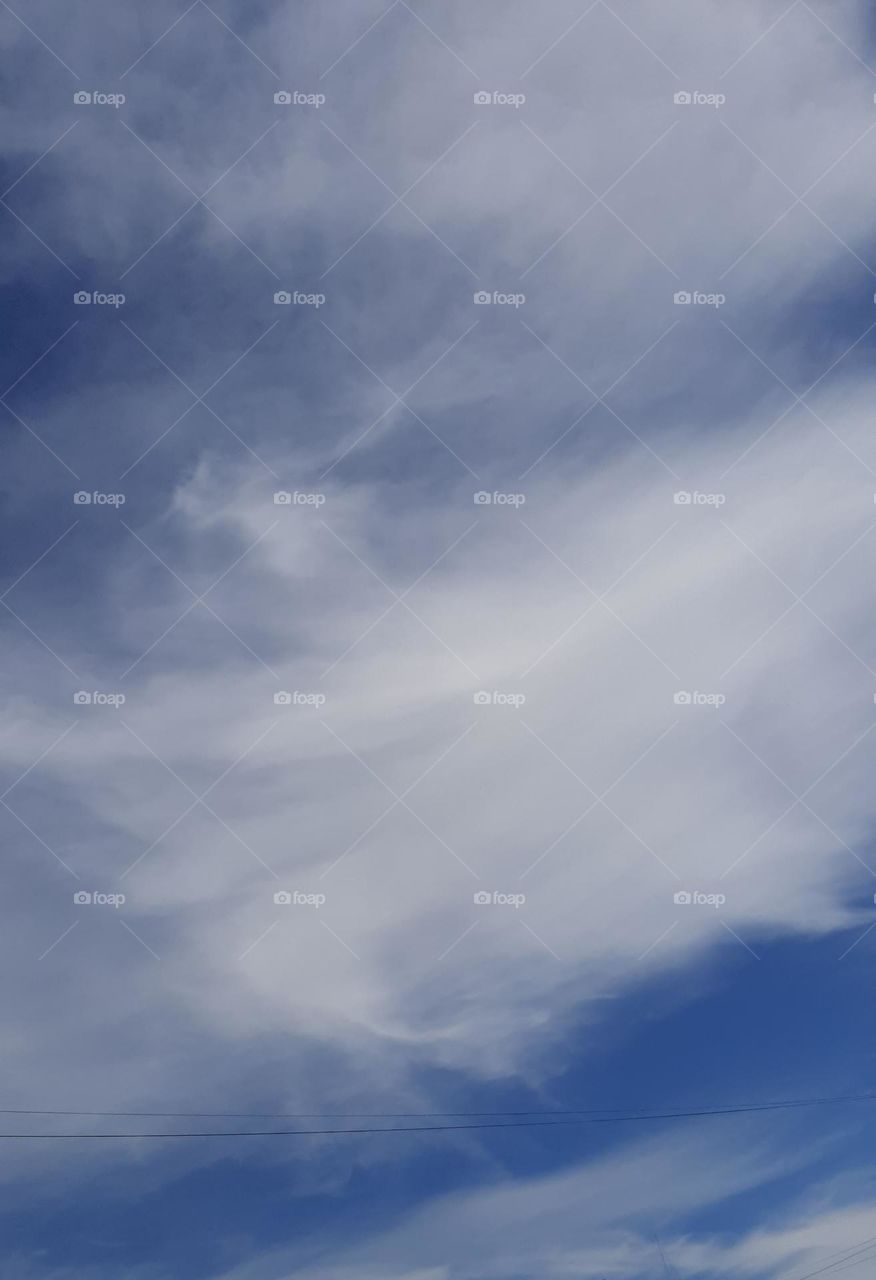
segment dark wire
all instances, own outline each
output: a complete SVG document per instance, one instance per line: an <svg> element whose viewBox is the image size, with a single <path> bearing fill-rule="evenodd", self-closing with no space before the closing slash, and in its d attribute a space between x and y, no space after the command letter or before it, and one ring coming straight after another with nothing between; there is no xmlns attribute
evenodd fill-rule
<svg viewBox="0 0 876 1280"><path fill-rule="evenodd" d="M646 1115L652 1108L636 1108L621 1106L613 1108L570 1109L566 1108L531 1110L449 1111L334 1113L325 1112L311 1113L269 1112L262 1113L223 1111L200 1112L190 1111L116 1111L104 1110L0 1108L0 1115L37 1115L71 1117L82 1116L116 1118L236 1118L259 1119L365 1119L452 1118L616 1116L624 1118ZM778 1100L765 1103L716 1104L718 1108L706 1106L702 1113L723 1113L727 1111L835 1104L846 1102L876 1100L876 1093L854 1095L840 1095Z"/></svg>
<svg viewBox="0 0 876 1280"><path fill-rule="evenodd" d="M415 1126L395 1126L319 1129L210 1131L150 1133L2 1133L0 1139L131 1139L146 1138L171 1139L302 1136L312 1136L455 1131L463 1130L516 1129L536 1127L577 1127L592 1124L607 1124L640 1121L653 1121L761 1112L834 1103L876 1100L876 1094L805 1100L797 1100L706 1109L620 1115L592 1115L584 1119L526 1120L510 1124L501 1122Z"/></svg>
<svg viewBox="0 0 876 1280"><path fill-rule="evenodd" d="M848 1265L854 1265L867 1260L866 1254L876 1242L876 1235L854 1246L849 1246L828 1255L820 1260L821 1265L815 1270L807 1273L797 1280L809 1280L813 1277L830 1272L837 1272L843 1269Z"/></svg>

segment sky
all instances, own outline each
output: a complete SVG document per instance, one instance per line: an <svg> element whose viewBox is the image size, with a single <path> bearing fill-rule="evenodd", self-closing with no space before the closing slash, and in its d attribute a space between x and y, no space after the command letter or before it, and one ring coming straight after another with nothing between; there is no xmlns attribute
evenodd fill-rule
<svg viewBox="0 0 876 1280"><path fill-rule="evenodd" d="M876 927L876 722L874 346L876 342L876 29L864 0L334 0L1 2L0 421L0 697L1 1247L10 1280L801 1280L811 1274L869 1276L876 1245L873 1102L872 983ZM413 1133L176 1138L182 1132L249 1130L519 1123L568 1110L587 1123ZM823 1105L701 1116L672 1114L792 1099L835 1099Z"/></svg>

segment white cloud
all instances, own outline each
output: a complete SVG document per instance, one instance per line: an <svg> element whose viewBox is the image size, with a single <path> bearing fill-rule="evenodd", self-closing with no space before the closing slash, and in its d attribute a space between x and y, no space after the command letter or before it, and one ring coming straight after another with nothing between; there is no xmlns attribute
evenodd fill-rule
<svg viewBox="0 0 876 1280"><path fill-rule="evenodd" d="M283 483L326 492L323 509L274 507L275 481L244 452L238 466L202 450L158 501L149 480L126 511L138 534L198 593L247 553L207 598L176 626L192 596L134 540L108 539L99 642L58 641L92 687L125 687L123 712L93 708L7 798L48 847L24 833L15 880L30 911L0 943L10 957L47 955L27 972L20 1006L5 1010L9 1064L33 1090L56 1080L47 1046L67 1036L70 1101L98 1080L109 1103L181 1088L180 1026L231 1055L217 1092L246 1088L245 1049L264 1034L336 1052L333 1068L288 1088L290 1105L409 1089L409 1071L423 1063L541 1081L551 1047L586 1004L673 969L696 991L695 960L720 945L745 965L769 938L869 924L873 682L869 549L873 517L872 386L837 368L810 399L767 432L789 399L714 316L672 307L675 287L709 287L795 198L746 151L746 142L802 192L871 126L872 83L850 54L800 7L727 77L727 115L673 108L676 84L708 84L768 26L763 4L637 7L635 24L683 78L678 81L601 7L527 78L532 128L599 194L673 123L677 127L608 199L632 231L598 208L526 277L526 315L476 315L469 275L417 220L398 210L332 272L333 328L398 392L429 369L410 404L479 475L472 478L398 405L350 452L350 467L322 473L393 401L331 334L294 328L249 355L224 386L244 439L268 450ZM511 284L587 208L589 194L510 112L495 110L411 195L412 207L493 286ZM217 194L216 209L272 263L307 229L321 273L394 199L313 119L279 126ZM471 78L408 14L385 48L353 52L326 120L399 192L471 122ZM77 169L79 204L51 211L51 243L86 257L107 246L126 266L180 211L145 193L162 167L120 129L97 145L86 120L50 163ZM789 328L762 350L749 331L856 260L832 233L798 207L728 278L733 328L785 376L791 362L802 386L825 371ZM572 22L577 5L480 10L456 4L435 17L446 37L498 89ZM13 643L11 712L0 746L10 784L52 744L75 716L65 675L34 678L33 638L22 631ZM257 97L235 100L230 138L209 113L185 112L186 136L147 136L198 192L274 118ZM866 138L812 193L817 214L863 257L873 208ZM171 364L226 367L261 330L237 344L192 320L192 309L163 309L156 344ZM130 462L181 412L146 356L120 393L126 425L147 396L154 433L132 442ZM679 325L623 382L622 423L602 408L571 430L581 453L555 442L591 400L580 378L602 393L679 319ZM73 914L72 890L123 886L131 938L112 917ZM325 66L362 28L358 11L314 25L314 66ZM157 54L132 81L131 102L156 111L162 64ZM326 693L325 714L273 705L277 688ZM274 908L276 887L326 892L321 910ZM525 492L521 511L472 503L478 488ZM60 433L67 401L62 391L39 402L41 428ZM675 906L676 890L727 894L721 909ZM474 706L476 690L525 693L524 707ZM523 908L474 905L476 890L527 894ZM727 495L723 507L673 504L680 488ZM724 709L673 703L678 690L725 694ZM845 5L831 23L854 46L861 10ZM135 1066L139 1020L166 1033ZM279 48L290 8L251 38ZM189 423L157 445L146 467L171 458ZM164 248L131 279L145 299ZM222 232L208 219L202 247L219 264ZM76 882L52 860L52 848L80 873ZM390 88L376 99L372 57ZM119 672L155 642L128 679ZM479 329L444 355L475 318ZM678 272L665 272L637 235Z"/></svg>
<svg viewBox="0 0 876 1280"><path fill-rule="evenodd" d="M823 1206L803 1217L799 1205L778 1225L751 1232L730 1247L702 1233L680 1231L675 1224L748 1191L769 1195L771 1182L808 1164L808 1157L789 1152L781 1162L768 1155L764 1144L722 1134L719 1144L706 1131L687 1131L655 1139L633 1140L609 1154L551 1175L500 1182L493 1186L440 1197L406 1215L396 1226L352 1247L336 1249L305 1268L281 1249L229 1270L224 1280L277 1280L295 1272L313 1280L372 1280L380 1275L406 1280L415 1275L440 1275L446 1280L468 1280L536 1274L554 1277L662 1277L665 1273L660 1244L675 1273L694 1276L703 1273L795 1276L831 1250L873 1234L874 1206L861 1203L830 1209Z"/></svg>

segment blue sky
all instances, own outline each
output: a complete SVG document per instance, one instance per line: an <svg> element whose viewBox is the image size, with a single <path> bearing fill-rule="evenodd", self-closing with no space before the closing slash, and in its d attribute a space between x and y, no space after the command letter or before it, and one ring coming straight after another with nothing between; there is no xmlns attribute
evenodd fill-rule
<svg viewBox="0 0 876 1280"><path fill-rule="evenodd" d="M870 1006L876 927L873 385L876 255L872 227L876 75L871 16L865 3L653 0L370 0L69 6L37 0L0 7L3 89L0 599L3 635L0 818L6 869L1 905L3 1109L354 1114L597 1109L662 1111L869 1092L875 1051ZM850 1102L815 1109L502 1132L189 1140L4 1140L3 1271L17 1280L534 1280L740 1277L797 1280L876 1234L872 1104ZM6 1132L164 1131L198 1121L7 1115ZM849 1276L869 1274L865 1252L842 1262Z"/></svg>

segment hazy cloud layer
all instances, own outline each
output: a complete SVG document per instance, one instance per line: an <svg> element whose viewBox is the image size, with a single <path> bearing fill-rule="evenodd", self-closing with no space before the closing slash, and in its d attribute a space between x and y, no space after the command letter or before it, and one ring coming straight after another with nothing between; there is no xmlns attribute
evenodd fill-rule
<svg viewBox="0 0 876 1280"><path fill-rule="evenodd" d="M205 1092L205 1110L272 1100L291 1109L428 1108L435 1071L545 1090L604 1007L670 975L685 999L703 990L706 965L758 965L763 947L871 926L874 888L872 559L876 465L871 418L873 76L866 6L733 4L391 4L92 7L87 15L41 0L0 22L13 87L5 103L3 291L14 303L5 356L3 797L7 874L0 953L17 983L1 1007L10 1106L100 1104L133 1110ZM794 1227L727 1245L679 1241L676 1269L778 1266L808 1245ZM571 1239L549 1275L592 1264L603 1274L633 1274L645 1245L609 1223L603 1254L580 1263ZM676 1177L699 1181L702 1154L656 1143L634 1158ZM469 1277L479 1269L406 1252L402 1225L396 1275ZM330 1149L317 1176L341 1187L352 1158ZM159 1152L149 1177L212 1157ZM702 1195L716 1202L748 1175L735 1168ZM824 1229L862 1228L868 1210L842 1210ZM543 1191L528 1181L492 1194L529 1203ZM37 1171L44 1156L15 1148L10 1168ZM604 1168L551 1176L591 1185ZM344 1262L319 1276L370 1276ZM496 1254L483 1274L518 1274Z"/></svg>

